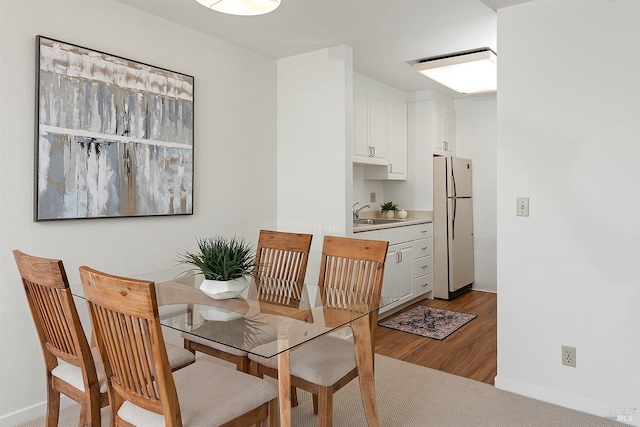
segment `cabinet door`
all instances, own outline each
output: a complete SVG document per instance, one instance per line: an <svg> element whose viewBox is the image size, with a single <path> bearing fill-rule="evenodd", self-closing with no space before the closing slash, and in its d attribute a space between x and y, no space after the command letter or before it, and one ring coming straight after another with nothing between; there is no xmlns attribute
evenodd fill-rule
<svg viewBox="0 0 640 427"><path fill-rule="evenodd" d="M387 153L387 98L371 92L369 100L369 106L370 134L369 139L373 152L372 151L371 163L378 164L386 166L388 162Z"/></svg>
<svg viewBox="0 0 640 427"><path fill-rule="evenodd" d="M388 158L389 164L388 179L407 180L407 109L406 104L400 103L389 99L388 104Z"/></svg>
<svg viewBox="0 0 640 427"><path fill-rule="evenodd" d="M456 121L455 112L448 109L444 109L443 122L443 143L445 150L453 155L455 153L456 131Z"/></svg>
<svg viewBox="0 0 640 427"><path fill-rule="evenodd" d="M401 303L410 300L413 296L414 280L413 269L414 265L413 248L413 243L409 242L408 244L404 244L399 250L400 257L400 261L397 265L398 270L397 275L398 296Z"/></svg>
<svg viewBox="0 0 640 427"><path fill-rule="evenodd" d="M398 262L397 247L389 245L385 265L385 269L382 290L382 296L394 298L399 298L396 282L397 260ZM396 303L392 303L390 307L384 307L387 309L397 305Z"/></svg>
<svg viewBox="0 0 640 427"><path fill-rule="evenodd" d="M433 119L434 144L434 148L438 150L445 151L444 140L444 116L445 114L444 107L440 105L434 103L432 115Z"/></svg>
<svg viewBox="0 0 640 427"><path fill-rule="evenodd" d="M447 154L454 155L455 151L455 141L456 135L455 128L456 124L455 111L434 102L432 105L432 109L434 144L434 150L443 154Z"/></svg>
<svg viewBox="0 0 640 427"><path fill-rule="evenodd" d="M354 152L353 161L360 163L370 163L369 131L369 92L354 87Z"/></svg>

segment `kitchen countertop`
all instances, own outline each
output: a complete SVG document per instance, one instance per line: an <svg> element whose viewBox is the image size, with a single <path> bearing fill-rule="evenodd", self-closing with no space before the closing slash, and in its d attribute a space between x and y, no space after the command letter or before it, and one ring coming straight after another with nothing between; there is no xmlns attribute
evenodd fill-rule
<svg viewBox="0 0 640 427"><path fill-rule="evenodd" d="M407 211L408 215L406 219L402 219L394 218L393 222L382 224L353 224L353 233L383 229L393 228L426 223L431 223L433 220L433 215L432 211ZM360 219L365 219L382 218L378 211L363 211L360 215Z"/></svg>

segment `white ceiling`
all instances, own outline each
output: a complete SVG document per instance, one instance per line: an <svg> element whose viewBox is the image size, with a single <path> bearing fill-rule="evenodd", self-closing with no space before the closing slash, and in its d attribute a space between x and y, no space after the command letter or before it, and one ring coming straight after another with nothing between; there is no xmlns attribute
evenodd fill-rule
<svg viewBox="0 0 640 427"><path fill-rule="evenodd" d="M497 26L496 9L528 0L282 0L280 7L270 14L251 17L242 17L222 14L205 8L192 0L116 0L128 5L273 58L281 58L345 43L353 48L355 71L406 92L434 89L457 98L462 96L441 86L416 72L407 63L418 59L481 47L490 47L499 54L496 44Z"/></svg>

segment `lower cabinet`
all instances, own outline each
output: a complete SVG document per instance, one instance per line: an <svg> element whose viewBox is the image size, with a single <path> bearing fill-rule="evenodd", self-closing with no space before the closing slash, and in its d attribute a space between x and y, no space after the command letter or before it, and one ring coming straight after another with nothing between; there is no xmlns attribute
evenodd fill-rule
<svg viewBox="0 0 640 427"><path fill-rule="evenodd" d="M390 241L386 260L382 292L383 296L395 298L397 301L380 309L381 313L402 305L421 295L433 290L433 251L432 246L433 238L432 223L421 224L376 230L359 233L355 233L354 237L359 238Z"/></svg>
<svg viewBox="0 0 640 427"><path fill-rule="evenodd" d="M413 298L414 291L413 280L413 264L414 260L413 253L413 245L411 241L405 243L390 245L388 251L385 266L385 274L383 282L382 293L383 296L389 296L398 299L394 306L401 304Z"/></svg>

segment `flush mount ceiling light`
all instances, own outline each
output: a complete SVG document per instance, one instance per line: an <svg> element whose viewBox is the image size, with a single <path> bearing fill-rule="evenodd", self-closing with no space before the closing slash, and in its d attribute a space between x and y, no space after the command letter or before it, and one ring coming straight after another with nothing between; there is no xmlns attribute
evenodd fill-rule
<svg viewBox="0 0 640 427"><path fill-rule="evenodd" d="M482 48L473 50L424 59L413 64L414 70L462 94L490 92L497 90L497 55L489 48Z"/></svg>
<svg viewBox="0 0 640 427"><path fill-rule="evenodd" d="M266 14L276 9L280 4L280 0L196 0L199 4L216 11L223 13L235 15L249 16Z"/></svg>

